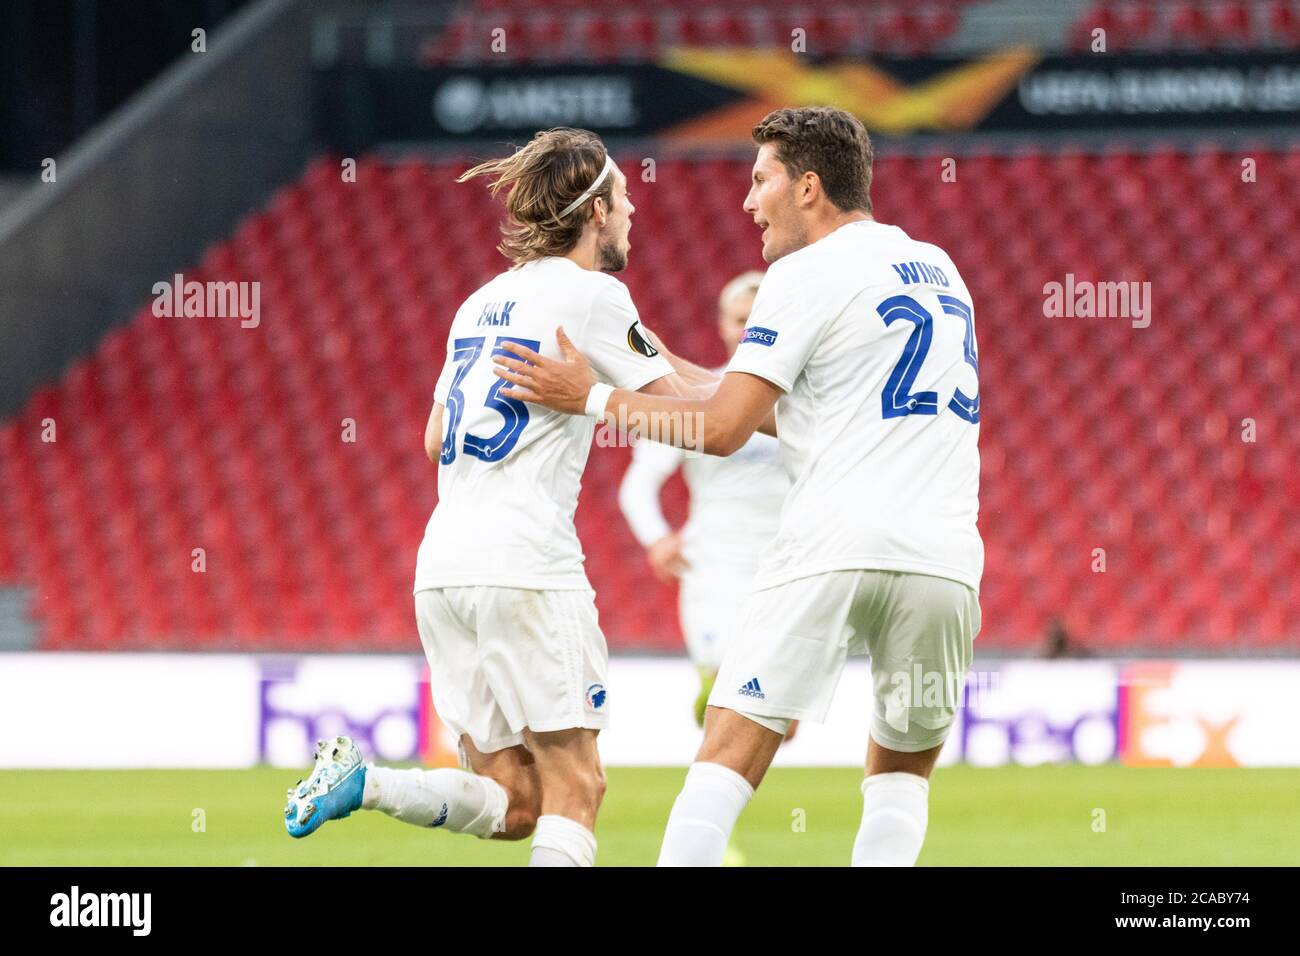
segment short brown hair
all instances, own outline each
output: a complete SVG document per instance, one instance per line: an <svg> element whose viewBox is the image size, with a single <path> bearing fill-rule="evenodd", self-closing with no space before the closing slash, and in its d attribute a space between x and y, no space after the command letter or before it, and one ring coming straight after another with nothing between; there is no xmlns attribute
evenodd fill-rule
<svg viewBox="0 0 1300 956"><path fill-rule="evenodd" d="M533 260L566 254L574 248L591 213L595 198L602 198L609 209L612 202L613 175L609 175L589 200L562 219L559 214L585 192L602 172L608 153L600 138L587 130L561 127L538 132L530 142L510 156L478 164L457 178L458 183L483 175L496 177L489 187L494 199L503 188L508 188L506 203L508 219L501 227L503 240L497 249L517 266Z"/></svg>
<svg viewBox="0 0 1300 956"><path fill-rule="evenodd" d="M842 110L828 107L781 108L770 113L753 129L752 136L756 145L775 144L776 155L793 179L811 171L817 174L827 197L841 211L863 210L871 213L870 189L872 176L873 150L867 131L857 118Z"/></svg>

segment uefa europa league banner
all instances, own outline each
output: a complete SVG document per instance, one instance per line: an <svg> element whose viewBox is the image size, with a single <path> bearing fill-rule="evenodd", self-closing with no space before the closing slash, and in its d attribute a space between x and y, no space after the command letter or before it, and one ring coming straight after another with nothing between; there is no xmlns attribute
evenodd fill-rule
<svg viewBox="0 0 1300 956"><path fill-rule="evenodd" d="M610 65L473 65L437 68L342 65L317 71L318 122L323 137L336 148L355 150L386 142L523 141L539 129L563 125L588 128L606 136L659 137L691 143L748 142L751 127L776 106L833 105L852 111L877 135L1012 130L1178 129L1209 126L1294 127L1300 119L1300 60L1286 54L1085 55L1045 56L1020 46L971 59L901 58L817 60L782 49L674 49L654 63ZM806 90L819 90L820 100L803 95Z"/></svg>

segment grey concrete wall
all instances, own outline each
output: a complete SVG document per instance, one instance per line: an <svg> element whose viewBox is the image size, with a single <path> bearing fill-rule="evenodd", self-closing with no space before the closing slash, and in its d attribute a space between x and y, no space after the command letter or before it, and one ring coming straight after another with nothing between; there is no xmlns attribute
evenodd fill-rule
<svg viewBox="0 0 1300 956"><path fill-rule="evenodd" d="M152 284L199 258L208 244L228 233L237 219L279 185L296 177L313 150L310 51L311 4L304 0L262 0L207 36L207 53L189 53L57 161L57 182L41 183L36 169L26 193L0 210L0 416L12 413L34 389L53 381L70 362L91 349L104 332L149 299Z"/></svg>

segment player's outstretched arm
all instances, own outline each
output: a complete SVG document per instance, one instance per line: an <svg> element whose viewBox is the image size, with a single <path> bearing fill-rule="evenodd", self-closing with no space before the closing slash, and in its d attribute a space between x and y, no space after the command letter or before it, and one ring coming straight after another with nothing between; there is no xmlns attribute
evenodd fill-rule
<svg viewBox="0 0 1300 956"><path fill-rule="evenodd" d="M541 405L562 413L599 415L623 428L646 425L645 438L722 457L738 450L769 417L782 390L759 376L741 372L727 373L714 393L706 398L687 398L647 393L657 389L654 381L639 393L601 385L596 392L596 408L588 409L588 401L597 380L585 358L560 328L556 335L565 359L551 360L518 343L502 342L502 347L516 356L494 355L495 374L512 384L498 393L502 396Z"/></svg>

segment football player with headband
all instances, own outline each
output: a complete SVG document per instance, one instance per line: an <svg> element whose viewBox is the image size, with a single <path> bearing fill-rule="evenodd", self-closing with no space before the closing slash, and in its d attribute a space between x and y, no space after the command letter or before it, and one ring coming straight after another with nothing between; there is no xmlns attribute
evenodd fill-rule
<svg viewBox="0 0 1300 956"><path fill-rule="evenodd" d="M594 825L606 784L595 741L617 704L617 688L608 687L607 651L574 522L580 484L596 423L508 398L490 360L512 342L558 357L555 332L563 325L588 355L601 382L645 394L683 396L699 394L648 341L627 288L613 275L627 266L633 206L625 177L598 137L587 131L561 128L542 132L515 153L468 169L459 182L487 176L493 196L504 195L507 214L499 249L511 265L468 297L454 314L424 438L425 452L438 469L438 499L419 549L414 584L415 617L430 669L430 688L438 716L458 737L464 769L396 769L366 765L355 743L344 736L322 743L311 778L291 789L284 817L289 834L299 837L358 810L376 810L413 824L494 839L532 839L532 866L589 866L596 856Z"/></svg>

